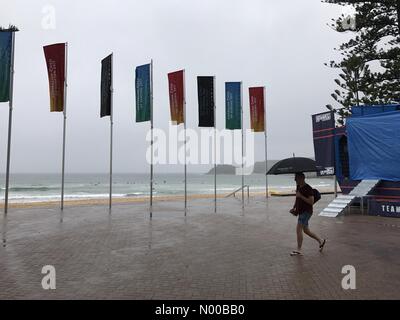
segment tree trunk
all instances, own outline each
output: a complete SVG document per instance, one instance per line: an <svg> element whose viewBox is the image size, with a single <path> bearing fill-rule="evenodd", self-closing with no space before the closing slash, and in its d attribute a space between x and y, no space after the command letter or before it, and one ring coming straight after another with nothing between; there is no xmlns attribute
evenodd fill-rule
<svg viewBox="0 0 400 320"><path fill-rule="evenodd" d="M359 79L359 74L357 70L355 75L356 81L356 92L357 106L360 106L359 93L359 85L358 87Z"/></svg>
<svg viewBox="0 0 400 320"><path fill-rule="evenodd" d="M399 35L400 37L400 0L397 0L397 11L398 21Z"/></svg>

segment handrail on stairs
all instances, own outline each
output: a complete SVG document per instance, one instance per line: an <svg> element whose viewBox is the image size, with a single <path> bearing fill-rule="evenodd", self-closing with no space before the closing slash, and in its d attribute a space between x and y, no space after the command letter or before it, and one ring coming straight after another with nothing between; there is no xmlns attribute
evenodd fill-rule
<svg viewBox="0 0 400 320"><path fill-rule="evenodd" d="M228 198L232 196L236 197L236 194L241 191L245 189L247 189L247 197L249 200L250 194L249 190L250 186L248 185L246 185L236 190L230 194L225 197L226 198Z"/></svg>

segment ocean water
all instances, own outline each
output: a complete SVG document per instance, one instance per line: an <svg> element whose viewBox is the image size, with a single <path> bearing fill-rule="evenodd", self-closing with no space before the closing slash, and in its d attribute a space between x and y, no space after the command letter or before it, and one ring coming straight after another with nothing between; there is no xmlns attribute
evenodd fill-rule
<svg viewBox="0 0 400 320"><path fill-rule="evenodd" d="M60 199L61 187L61 175L57 174L12 174L10 178L10 185L9 198L11 202L26 202L49 201ZM108 197L109 189L109 174L67 174L65 178L65 199L99 199ZM150 195L149 174L113 174L113 197L145 197ZM175 195L184 195L184 178L183 174L156 174L154 178L154 196ZM188 194L214 194L214 175L188 174ZM232 192L241 187L241 176L227 175L217 175L217 192L223 194ZM277 191L290 191L295 189L294 176L269 176L269 189ZM263 192L265 188L265 175L256 174L245 177L245 184L250 186L250 192ZM333 189L334 183L332 178L308 178L308 183L317 188L324 189ZM5 174L0 174L0 200L4 200L5 194Z"/></svg>

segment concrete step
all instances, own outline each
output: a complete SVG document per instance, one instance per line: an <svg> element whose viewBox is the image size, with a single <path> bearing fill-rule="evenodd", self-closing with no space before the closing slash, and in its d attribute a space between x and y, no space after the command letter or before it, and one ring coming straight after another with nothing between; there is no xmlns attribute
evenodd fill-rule
<svg viewBox="0 0 400 320"><path fill-rule="evenodd" d="M332 202L335 203L340 204L344 204L348 205L352 200L344 200L336 199Z"/></svg>
<svg viewBox="0 0 400 320"><path fill-rule="evenodd" d="M338 197L334 200L352 200L356 197L354 196L343 196L343 195Z"/></svg>
<svg viewBox="0 0 400 320"><path fill-rule="evenodd" d="M334 202L330 204L329 203L328 208L330 208L343 209L347 207L348 205L348 203L344 204L346 203L336 203Z"/></svg>
<svg viewBox="0 0 400 320"><path fill-rule="evenodd" d="M332 218L336 218L338 216L336 215L338 214L334 213L323 211L319 216Z"/></svg>
<svg viewBox="0 0 400 320"><path fill-rule="evenodd" d="M341 208L332 208L328 207L323 210L325 212L338 213L342 212L343 209Z"/></svg>

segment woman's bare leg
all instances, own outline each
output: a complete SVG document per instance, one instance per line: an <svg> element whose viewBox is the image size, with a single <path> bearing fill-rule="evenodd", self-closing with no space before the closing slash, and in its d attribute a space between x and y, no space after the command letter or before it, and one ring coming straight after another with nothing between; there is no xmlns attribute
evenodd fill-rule
<svg viewBox="0 0 400 320"><path fill-rule="evenodd" d="M298 223L296 231L297 233L297 237L298 251L301 251L303 240L303 227L300 223L299 225Z"/></svg>
<svg viewBox="0 0 400 320"><path fill-rule="evenodd" d="M304 227L303 229L305 234L314 239L320 244L318 245L322 245L322 240L316 235L310 231L309 227Z"/></svg>

